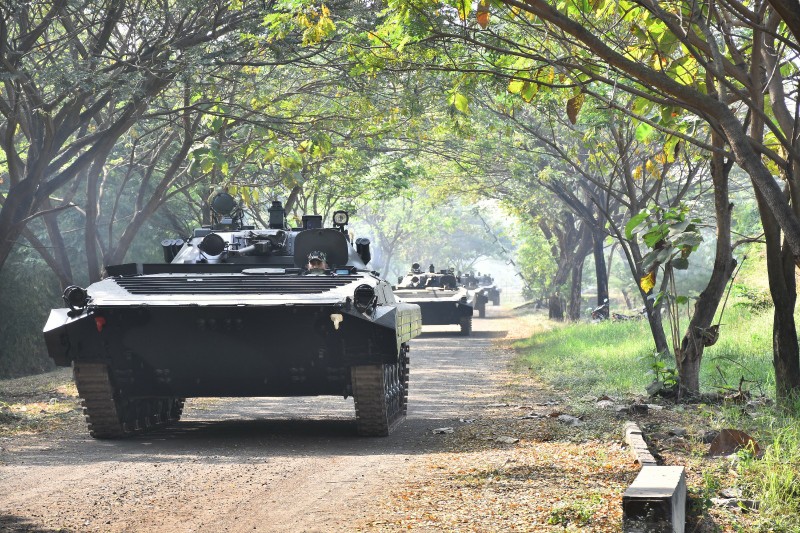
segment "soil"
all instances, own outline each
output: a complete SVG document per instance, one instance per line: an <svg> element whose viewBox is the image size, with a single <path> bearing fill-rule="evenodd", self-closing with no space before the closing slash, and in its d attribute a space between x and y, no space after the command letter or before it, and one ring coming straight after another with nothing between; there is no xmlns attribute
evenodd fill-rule
<svg viewBox="0 0 800 533"><path fill-rule="evenodd" d="M623 421L611 418L573 428L558 421L557 414L571 411L563 396L509 370L513 355L509 341L529 335L545 322L532 316L514 316L507 308L488 306L486 319L474 318L472 336L460 337L457 327L425 327L423 335L411 342L411 375L408 419L387 438L356 437L352 398L301 398L194 399L187 402L182 421L173 427L126 440L93 440L86 431L68 369L33 378L0 382L0 531L55 532L119 532L152 531L189 532L476 531L619 531L621 527L621 494L639 470L621 442Z"/></svg>

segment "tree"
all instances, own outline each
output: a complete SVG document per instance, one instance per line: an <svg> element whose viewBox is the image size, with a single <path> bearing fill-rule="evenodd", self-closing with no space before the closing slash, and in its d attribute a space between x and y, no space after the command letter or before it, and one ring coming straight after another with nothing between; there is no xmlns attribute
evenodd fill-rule
<svg viewBox="0 0 800 533"><path fill-rule="evenodd" d="M5 153L3 202L0 211L0 268L8 257L18 237L32 219L49 214L67 206L51 207L51 195L84 176L88 180L87 219L94 219L96 212L96 184L118 139L140 120L152 101L175 82L180 73L215 55L235 49L236 44L225 37L256 13L245 10L229 10L225 4L211 3L195 7L173 3L112 1L102 6L89 2L72 3L58 0L21 3L0 6L0 60L6 73L0 100L0 147ZM94 233L87 235L87 247L94 248ZM51 230L51 236L57 240L56 232Z"/></svg>
<svg viewBox="0 0 800 533"><path fill-rule="evenodd" d="M799 156L796 119L787 109L797 101L785 89L797 83L797 69L790 58L797 53L796 22L786 9L789 3L778 1L775 10L765 5L673 3L665 4L646 0L626 2L599 2L577 5L567 1L501 0L502 7L479 10L483 19L472 22L469 5L453 1L450 8L429 9L429 4L409 1L395 3L393 25L401 19L408 29L402 37L405 53L417 44L429 58L427 63L474 78L489 75L510 80L508 88L533 103L540 92L558 94L571 121L578 117L585 100L590 97L638 119L637 135L644 139L658 128L679 139L696 142L690 133L704 122L722 141L698 145L736 163L750 175L765 218L771 220L784 241L779 250L771 246L771 280L778 285L773 292L795 293L782 265L800 261L800 219L795 211L796 169ZM792 319L794 299L776 297L775 346L777 393L783 401L800 389L796 335ZM732 264L731 250L721 250L715 265L722 277L730 276ZM696 306L709 322L708 312L720 303L715 289L700 294L711 304ZM621 91L637 98L631 108L623 108L616 100ZM774 174L779 172L791 192L785 196ZM447 52L429 59L436 46L447 47ZM698 392L692 381L685 384L689 393ZM762 95L769 94L769 106L765 105ZM478 50L474 56L463 51ZM716 174L722 180L728 173Z"/></svg>

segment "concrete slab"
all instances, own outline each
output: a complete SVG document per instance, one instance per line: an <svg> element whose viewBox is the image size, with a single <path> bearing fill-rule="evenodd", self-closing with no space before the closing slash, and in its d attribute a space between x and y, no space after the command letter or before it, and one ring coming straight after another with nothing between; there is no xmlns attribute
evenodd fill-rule
<svg viewBox="0 0 800 533"><path fill-rule="evenodd" d="M685 529L687 492L685 470L683 466L643 466L637 477L623 494L623 531L631 533L683 533Z"/></svg>

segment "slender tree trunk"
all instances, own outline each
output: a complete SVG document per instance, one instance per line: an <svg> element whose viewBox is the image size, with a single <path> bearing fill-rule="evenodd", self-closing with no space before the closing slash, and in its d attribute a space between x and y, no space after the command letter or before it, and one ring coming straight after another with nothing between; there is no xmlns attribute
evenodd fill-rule
<svg viewBox="0 0 800 533"><path fill-rule="evenodd" d="M603 248L603 243L605 239L605 233L594 231L592 236L593 240L593 253L595 265L595 270L597 281L597 305L602 306L609 297L608 282L608 274L606 266L606 260ZM605 310L606 319L610 311L610 304Z"/></svg>
<svg viewBox="0 0 800 533"><path fill-rule="evenodd" d="M648 322L657 352L661 354L668 354L670 350L669 346L663 326L663 320L660 307L653 306L653 300L649 298L647 294L640 290L640 293L643 300Z"/></svg>
<svg viewBox="0 0 800 533"><path fill-rule="evenodd" d="M791 252L787 246L781 251L783 283L786 289L778 301L773 297L775 304L773 326L773 362L775 370L776 386L776 396L782 405L789 407L794 399L800 394L800 355L798 347L798 339L794 314L796 303L796 286L795 269Z"/></svg>
<svg viewBox="0 0 800 533"><path fill-rule="evenodd" d="M662 317L660 308L655 307L649 293L642 290L639 281L643 274L641 270L642 260L642 256L638 244L634 241L624 241L620 238L619 242L628 242L622 248L625 258L642 300L655 346L656 351L661 354L671 353L663 327Z"/></svg>
<svg viewBox="0 0 800 533"><path fill-rule="evenodd" d="M767 267L770 291L774 305L773 318L773 360L776 384L776 393L779 403L786 405L800 390L800 358L794 313L796 301L796 293L795 270L792 253L787 246L781 246L781 230L759 193L757 196L766 243Z"/></svg>
<svg viewBox="0 0 800 533"><path fill-rule="evenodd" d="M62 291L68 284L72 283L73 275L71 268L70 260L58 221L58 213L54 212L43 216L43 220L46 226L51 245L53 246L52 254L60 269L56 273L60 280ZM49 198L45 203L45 208L52 208Z"/></svg>
<svg viewBox="0 0 800 533"><path fill-rule="evenodd" d="M679 379L679 396L697 396L700 392L700 371L702 358L705 346L715 343L718 336L720 325L712 326L712 322L734 267L731 246L731 217L728 190L728 176L732 162L726 163L719 150L712 155L712 177L714 185L714 198L717 236L715 262L709 282L696 301L694 312L681 342L680 349L676 350L675 356ZM712 141L717 148L723 148L724 142L716 133L712 133Z"/></svg>
<svg viewBox="0 0 800 533"><path fill-rule="evenodd" d="M779 403L788 407L800 392L800 355L798 351L798 340L794 316L797 294L795 272L797 259L790 249L787 235L783 235L774 211L767 206L766 198L756 188L756 195L765 235L768 277L771 295L774 304L773 319L773 361L776 385L776 395ZM767 18L766 29L758 29L753 36L753 79L760 82L751 89L755 104L763 109L762 91L767 87L775 116L785 133L792 132L793 146L797 147L797 116L787 105L788 100L782 82L771 74L777 67L778 56L776 50L777 41L774 36L780 22L774 15ZM786 197L795 215L800 209L800 170L795 159L785 171ZM752 136L757 142L763 139L763 121L758 113L753 113ZM778 5L789 5L784 2L771 3L796 33L800 16L796 11L791 25L786 17L786 12L778 9ZM763 66L758 60L763 59Z"/></svg>
<svg viewBox="0 0 800 533"><path fill-rule="evenodd" d="M570 321L576 321L580 319L581 315L582 302L581 298L582 284L582 277L584 262L584 260L579 260L572 268L571 277L570 296L568 306L568 316Z"/></svg>

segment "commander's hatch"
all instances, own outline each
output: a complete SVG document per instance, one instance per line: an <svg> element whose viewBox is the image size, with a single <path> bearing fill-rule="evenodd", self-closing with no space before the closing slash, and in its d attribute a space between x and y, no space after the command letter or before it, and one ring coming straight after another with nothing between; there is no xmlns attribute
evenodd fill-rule
<svg viewBox="0 0 800 533"><path fill-rule="evenodd" d="M308 261L308 255L313 251L323 251L326 255L329 268L348 265L350 258L350 246L344 233L336 229L326 228L304 230L296 234L294 241L294 263L296 267L302 268L306 266Z"/></svg>

